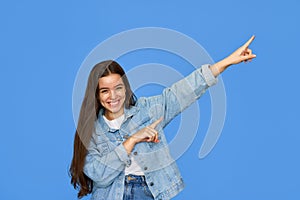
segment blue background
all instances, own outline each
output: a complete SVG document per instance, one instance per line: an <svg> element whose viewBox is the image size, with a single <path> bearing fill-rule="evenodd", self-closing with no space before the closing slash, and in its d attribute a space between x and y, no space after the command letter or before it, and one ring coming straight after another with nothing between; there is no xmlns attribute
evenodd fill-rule
<svg viewBox="0 0 300 200"><path fill-rule="evenodd" d="M220 60L248 39L253 33L257 36L251 47L258 56L253 62L232 67L222 75L226 90L227 100L227 111L225 125L221 137L213 151L201 161L197 156L210 120L209 94L207 92L200 101L201 109L201 122L199 132L190 148L177 162L186 183L186 189L174 199L204 199L208 200L231 199L300 199L300 172L299 151L300 136L299 125L300 101L298 75L300 71L298 62L299 54L299 12L300 5L296 0L276 1L267 0L239 1L235 0L185 1L142 1L138 0L124 1L92 1L40 1L34 0L20 1L1 1L0 12L1 35L0 39L1 51L0 83L1 99L1 143L0 147L1 159L0 169L1 179L0 185L1 199L9 200L28 199L76 199L76 192L69 183L68 169L72 155L72 145L75 128L72 113L72 91L77 71L84 59L92 49L102 41L119 32L134 28L150 26L169 28L183 33L193 38L204 47L215 61ZM176 57L150 50L148 54L132 54L122 61L126 70L135 65L151 62L167 64L186 74L192 69L182 66L185 62ZM155 94L155 88L147 94Z"/></svg>

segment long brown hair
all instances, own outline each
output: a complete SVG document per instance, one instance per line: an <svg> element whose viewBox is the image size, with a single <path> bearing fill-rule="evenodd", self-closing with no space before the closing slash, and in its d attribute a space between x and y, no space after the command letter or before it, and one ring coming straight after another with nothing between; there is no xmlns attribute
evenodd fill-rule
<svg viewBox="0 0 300 200"><path fill-rule="evenodd" d="M78 195L78 199L92 192L93 186L93 181L89 177L84 174L83 169L85 162L85 158L87 154L87 148L89 145L92 135L94 131L94 122L97 120L100 109L104 109L100 103L98 97L98 82L99 78L106 76L110 74L118 74L122 77L126 90L125 107L128 108L136 104L136 97L132 91L129 82L125 73L121 66L116 62L111 60L107 60L99 63L94 66L89 75L88 81L86 89L85 94L81 107L77 128L75 132L74 143L73 157L69 171L71 178L71 183L74 187L74 188L79 190Z"/></svg>

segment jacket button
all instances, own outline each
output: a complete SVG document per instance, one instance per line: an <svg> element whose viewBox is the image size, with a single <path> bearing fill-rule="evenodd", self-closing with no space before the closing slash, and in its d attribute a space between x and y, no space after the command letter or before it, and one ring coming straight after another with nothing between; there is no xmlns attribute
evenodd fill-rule
<svg viewBox="0 0 300 200"><path fill-rule="evenodd" d="M144 166L144 170L147 170L149 168L145 167Z"/></svg>
<svg viewBox="0 0 300 200"><path fill-rule="evenodd" d="M155 184L152 182L151 181L150 186L153 186Z"/></svg>
<svg viewBox="0 0 300 200"><path fill-rule="evenodd" d="M139 153L135 152L132 154L136 155Z"/></svg>

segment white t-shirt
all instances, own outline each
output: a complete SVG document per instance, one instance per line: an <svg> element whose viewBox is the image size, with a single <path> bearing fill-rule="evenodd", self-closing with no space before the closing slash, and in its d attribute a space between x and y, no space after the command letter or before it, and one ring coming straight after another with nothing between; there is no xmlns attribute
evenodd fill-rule
<svg viewBox="0 0 300 200"><path fill-rule="evenodd" d="M134 157L131 157L131 165L129 167L125 167L125 175L131 174L136 175L144 175L144 173L141 168L138 164L134 159ZM120 129L121 125L124 120L125 117L124 114L119 117L115 119L111 120L108 120L103 114L103 117L108 126L113 129Z"/></svg>

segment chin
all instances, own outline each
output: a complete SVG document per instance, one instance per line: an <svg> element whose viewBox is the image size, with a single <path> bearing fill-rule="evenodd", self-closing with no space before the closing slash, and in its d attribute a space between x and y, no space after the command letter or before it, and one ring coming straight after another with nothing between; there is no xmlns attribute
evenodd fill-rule
<svg viewBox="0 0 300 200"><path fill-rule="evenodd" d="M110 112L113 114L117 114L121 112L121 109L110 109Z"/></svg>
<svg viewBox="0 0 300 200"><path fill-rule="evenodd" d="M117 114L121 112L123 107L121 106L114 107L108 106L106 106L106 110L107 110L111 113L113 114Z"/></svg>

